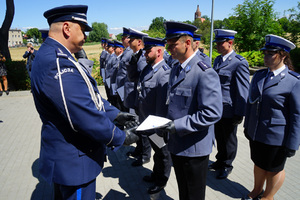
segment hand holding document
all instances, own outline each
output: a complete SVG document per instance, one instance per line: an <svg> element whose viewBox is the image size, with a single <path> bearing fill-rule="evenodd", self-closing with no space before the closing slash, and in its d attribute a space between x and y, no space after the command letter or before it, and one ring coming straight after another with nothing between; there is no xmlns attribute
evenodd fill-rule
<svg viewBox="0 0 300 200"><path fill-rule="evenodd" d="M136 130L137 131L143 131L155 129L160 127L166 124L172 120L165 118L152 115L149 115L139 126Z"/></svg>
<svg viewBox="0 0 300 200"><path fill-rule="evenodd" d="M148 137L160 148L161 148L166 145L164 141L163 137L159 136L155 133L154 134L154 129L158 128L166 124L172 120L166 118L150 115L140 124L140 126L135 130L138 131L142 131L153 130L153 134Z"/></svg>

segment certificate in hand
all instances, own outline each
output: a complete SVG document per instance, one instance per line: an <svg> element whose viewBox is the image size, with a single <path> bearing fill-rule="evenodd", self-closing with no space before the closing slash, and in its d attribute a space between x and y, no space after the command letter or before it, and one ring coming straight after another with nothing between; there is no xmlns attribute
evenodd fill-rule
<svg viewBox="0 0 300 200"><path fill-rule="evenodd" d="M144 131L158 128L166 124L172 120L165 118L152 115L149 115L139 126L136 130L137 131Z"/></svg>

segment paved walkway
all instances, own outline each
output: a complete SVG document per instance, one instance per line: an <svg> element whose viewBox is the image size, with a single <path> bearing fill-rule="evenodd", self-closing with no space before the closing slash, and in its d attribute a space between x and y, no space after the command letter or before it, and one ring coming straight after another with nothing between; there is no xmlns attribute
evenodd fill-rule
<svg viewBox="0 0 300 200"><path fill-rule="evenodd" d="M19 199L44 200L50 200L52 196L52 186L48 185L40 176L38 170L38 162L40 143L41 122L35 109L32 96L29 91L20 91L16 92L11 92L7 97L5 93L0 99L0 157L0 200L15 200ZM142 181L142 176L150 174L153 164L153 160L142 167L132 167L130 162L134 161L124 155L135 147L130 147L123 147L116 153L108 151L108 162L106 162L103 171L97 178L97 199L106 200L147 200L151 199L170 200L178 200L178 194L176 181L174 171L172 170L170 179L165 189L157 196L150 197L147 193L147 189L150 185ZM227 180L219 180L215 179L215 172L208 172L206 195L206 200L220 200L239 199L253 187L253 165L249 157L249 148L248 143L243 134L241 125L238 131L238 138L239 144L237 157L234 163L234 170ZM286 166L286 179L282 188L275 196L276 200L283 200L300 199L300 153L298 152L295 157L288 159ZM216 149L215 147L210 157L211 162L215 160ZM100 87L103 95L105 94L103 87Z"/></svg>

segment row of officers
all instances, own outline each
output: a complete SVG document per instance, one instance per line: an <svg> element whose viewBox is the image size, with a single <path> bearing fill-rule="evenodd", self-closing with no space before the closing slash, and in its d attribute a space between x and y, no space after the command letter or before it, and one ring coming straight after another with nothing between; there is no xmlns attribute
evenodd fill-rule
<svg viewBox="0 0 300 200"><path fill-rule="evenodd" d="M254 163L254 189L248 194L241 199L254 199L271 200L282 185L285 177L284 166L287 158L294 155L300 144L300 86L299 75L293 71L289 53L296 46L284 38L274 35L266 35L266 45L262 48L266 68L255 73L250 84L248 62L232 49L236 31L219 29L215 30L215 40L218 51L221 55L216 58L212 68L209 58L198 49L200 36L195 33L196 27L189 24L169 21L165 22L166 35L164 39L152 38L137 30L124 28L121 42L103 41L103 51L100 57L100 69L105 85L108 100L101 97L95 80L91 75L93 62L88 60L82 48L86 38L85 32L92 30L87 21L87 5L67 5L47 10L44 14L50 27L48 36L36 55L31 74L31 87L36 108L43 123L41 131L41 147L39 161L40 174L48 183L54 183L54 199L81 199L90 200L95 199L96 178L102 170L108 148L115 152L124 145L138 142L135 150L127 155L138 158L131 165L138 166L150 161L151 146L154 151L154 164L152 173L142 179L154 184L147 189L149 194L159 193L166 186L173 165L177 182L180 200L200 200L205 199L207 168L219 171L217 178L226 179L233 168L232 163L236 155L237 147L236 129L245 115L244 132L249 141L251 152L251 158ZM141 123L150 115L168 118L170 122L152 131L136 132L136 115ZM208 167L209 157L216 139L218 151L215 162ZM148 138L155 134L167 144L160 148ZM166 54L165 47L170 54ZM73 52L78 60L73 57Z"/></svg>
<svg viewBox="0 0 300 200"><path fill-rule="evenodd" d="M269 101L271 109L261 105L263 90L253 83L250 97L247 105L250 83L249 66L247 60L233 50L234 37L237 32L232 30L218 29L214 31L217 51L221 54L215 60L211 71L210 58L202 52L199 46L201 35L194 33L195 27L186 24L174 22L166 22L166 38L151 38L145 33L129 28L123 27L122 42L101 39L103 50L100 56L101 75L104 81L108 101L121 110L135 112L139 117L139 121L143 122L149 115L168 117L174 121L165 127L166 131L156 130L164 138L167 145L161 148L157 147L148 136L155 132L140 133L135 151L128 152L128 156L132 156L138 159L131 164L137 167L150 161L152 147L155 153L153 171L149 176L145 176L142 180L155 183L147 191L151 194L158 192L164 188L170 175L170 168L173 163L179 187L180 199L204 199L206 171L208 159L214 134L217 144L216 161L208 166L209 169L218 171L217 179L224 179L228 177L232 170L237 151L237 126L242 122L248 108L248 113L256 109L255 116L248 116L245 123L245 135L250 141L252 156L255 166L255 177L272 172L273 174L260 178L253 191L241 199L256 199L264 197L271 199L279 188L267 182L270 178L283 183L282 178L275 178L279 172L283 173L284 160L298 148L299 138L290 141L293 145L284 144L289 136L284 133L285 128L273 121L274 125L271 125L272 116L286 121L286 100L275 104ZM277 77L287 76L296 83L300 76L293 71L288 56L283 56L272 63L266 63L268 69L260 70L254 77L254 82L258 76L264 77L272 71L277 71ZM295 47L291 42L274 35L266 35L266 45L262 50L265 55L265 62L268 62L269 53L286 52ZM191 56L185 60L184 54L190 49L186 47L179 49L180 41L188 38L189 36ZM276 77L269 87L277 87L281 80ZM199 126L207 127L211 125L215 125L203 132L199 130ZM198 180L186 180L190 173ZM266 192L262 188L265 180L267 181ZM193 65L197 66L201 73L194 71ZM272 94L269 100L278 95L282 95L279 88L280 94ZM267 120L263 126L257 120ZM187 165L192 165L190 170L183 167ZM192 170L196 165L197 174ZM258 155L267 150L266 155ZM256 133L263 130L264 135ZM204 77L200 77L203 72L206 72ZM182 161L181 157L190 158ZM275 135L269 135L270 130ZM195 166L190 162L197 162ZM194 159L201 156L200 160ZM249 117L255 119L249 121ZM287 152L282 158L283 152ZM262 109L264 114L260 115ZM278 162L273 166L274 161ZM209 132L214 133L209 136ZM190 189L190 184L194 189ZM205 118L205 114L209 119Z"/></svg>

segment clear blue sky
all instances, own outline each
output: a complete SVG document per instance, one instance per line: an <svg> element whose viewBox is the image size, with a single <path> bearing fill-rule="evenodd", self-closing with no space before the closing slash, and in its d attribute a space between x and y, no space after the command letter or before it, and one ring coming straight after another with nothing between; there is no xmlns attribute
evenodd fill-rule
<svg viewBox="0 0 300 200"><path fill-rule="evenodd" d="M167 20L183 21L188 20L193 21L197 5L199 5L202 16L207 15L210 19L211 15L212 1L208 0L153 0L149 1L137 0L107 0L103 1L99 0L47 0L15 0L15 16L11 28L17 28L25 31L29 28L49 28L45 18L43 17L43 13L47 10L54 7L73 4L83 4L88 5L88 21L90 25L94 22L107 23L109 33L117 34L122 32L122 27L129 27L141 30L147 30L153 19L157 17L163 17ZM243 3L243 0L214 0L214 19L222 19L227 18L234 13L233 9L239 4ZM286 10L297 6L297 0L275 0L274 9L279 15L281 18ZM6 7L5 0L0 0L0 23L2 23L5 15Z"/></svg>

